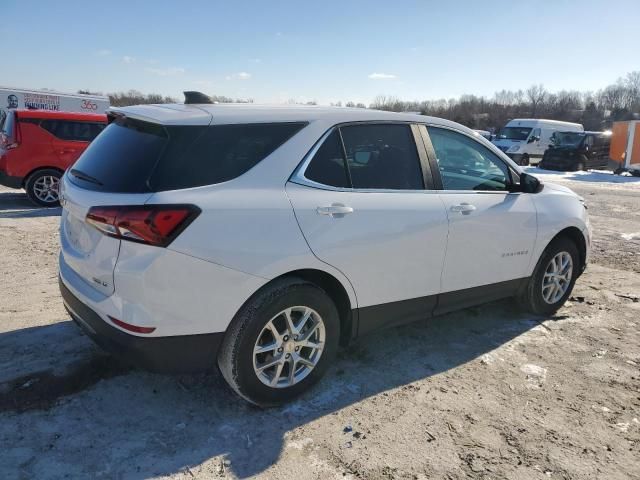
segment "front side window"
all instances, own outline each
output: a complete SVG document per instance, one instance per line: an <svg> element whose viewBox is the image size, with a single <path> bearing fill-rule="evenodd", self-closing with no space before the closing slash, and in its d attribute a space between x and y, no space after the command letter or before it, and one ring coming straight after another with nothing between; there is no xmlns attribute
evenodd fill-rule
<svg viewBox="0 0 640 480"><path fill-rule="evenodd" d="M401 124L363 124L361 125L350 125L337 128L328 136L309 164L304 174L307 179L329 186L360 189L409 190L420 190L424 188L421 166L410 125Z"/></svg>
<svg viewBox="0 0 640 480"><path fill-rule="evenodd" d="M487 148L465 135L446 129L434 127L427 127L428 132L434 148L444 190L507 191L510 181L509 171L506 164Z"/></svg>

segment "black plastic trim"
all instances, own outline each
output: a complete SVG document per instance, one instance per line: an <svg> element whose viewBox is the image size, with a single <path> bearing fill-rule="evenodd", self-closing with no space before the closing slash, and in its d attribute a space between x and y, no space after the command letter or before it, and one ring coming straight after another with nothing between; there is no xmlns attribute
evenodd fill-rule
<svg viewBox="0 0 640 480"><path fill-rule="evenodd" d="M113 354L124 361L153 372L166 373L181 373L207 371L212 369L216 365L217 353L224 337L224 332L207 334L145 338L128 334L110 325L88 306L75 296L64 284L60 277L59 284L65 307L73 319L92 340L105 350Z"/></svg>
<svg viewBox="0 0 640 480"><path fill-rule="evenodd" d="M358 319L357 337L385 328L427 319L431 317L517 295L529 279L529 277L507 281L440 294L415 298L365 307L354 310L354 318Z"/></svg>
<svg viewBox="0 0 640 480"><path fill-rule="evenodd" d="M7 187L17 189L22 188L23 181L23 177L12 176L8 175L4 172L0 170L0 184Z"/></svg>

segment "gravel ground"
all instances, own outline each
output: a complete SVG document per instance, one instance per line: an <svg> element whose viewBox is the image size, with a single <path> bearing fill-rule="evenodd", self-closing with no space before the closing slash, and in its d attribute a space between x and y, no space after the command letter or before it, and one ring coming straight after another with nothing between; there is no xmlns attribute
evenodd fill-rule
<svg viewBox="0 0 640 480"><path fill-rule="evenodd" d="M567 185L586 198L595 232L592 263L578 282L570 301L555 317L541 318L519 313L511 302L505 301L374 334L341 352L338 361L319 385L297 401L282 408L259 411L234 397L218 374L170 377L129 370L103 354L69 322L57 291L58 212L32 208L22 193L0 189L0 478L188 478L266 478L281 479L346 478L379 479L410 478L521 478L640 478L640 190L639 182L598 174L552 175L533 168L532 172Z"/></svg>

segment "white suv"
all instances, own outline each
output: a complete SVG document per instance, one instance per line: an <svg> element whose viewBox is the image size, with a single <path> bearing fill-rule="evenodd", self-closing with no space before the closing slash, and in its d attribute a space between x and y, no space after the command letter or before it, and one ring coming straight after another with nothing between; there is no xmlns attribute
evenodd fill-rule
<svg viewBox="0 0 640 480"><path fill-rule="evenodd" d="M256 405L274 405L290 399L316 383L334 359L338 346L373 330L505 297L517 297L526 310L548 315L563 305L588 260L591 233L583 200L564 187L538 182L477 133L453 122L423 116L358 109L285 106L183 104L111 108L110 123L63 178L61 189L62 215L61 222L60 289L71 316L97 343L133 362L156 371L190 371L218 367L235 392Z"/></svg>

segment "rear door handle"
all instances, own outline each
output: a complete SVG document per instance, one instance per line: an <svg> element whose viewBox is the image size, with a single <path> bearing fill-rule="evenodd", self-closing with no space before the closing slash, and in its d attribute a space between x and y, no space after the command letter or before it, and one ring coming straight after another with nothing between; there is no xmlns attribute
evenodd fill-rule
<svg viewBox="0 0 640 480"><path fill-rule="evenodd" d="M459 203L461 204L451 206L450 209L452 212L456 212L461 213L464 215L467 215L476 210L476 208L474 205L467 203Z"/></svg>
<svg viewBox="0 0 640 480"><path fill-rule="evenodd" d="M317 207L317 213L321 215L327 215L333 217L340 218L347 214L354 212L353 208L340 204L334 204L330 206Z"/></svg>

